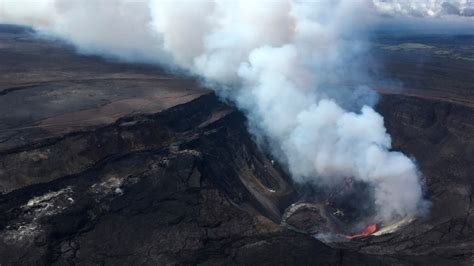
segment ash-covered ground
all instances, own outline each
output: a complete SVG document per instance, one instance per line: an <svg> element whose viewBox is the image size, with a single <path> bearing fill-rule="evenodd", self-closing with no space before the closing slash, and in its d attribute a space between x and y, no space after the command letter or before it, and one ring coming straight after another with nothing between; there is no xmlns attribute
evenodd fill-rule
<svg viewBox="0 0 474 266"><path fill-rule="evenodd" d="M328 211L322 215L318 214L330 194L307 196L308 191L293 184L284 169L256 145L247 131L245 117L233 107L220 101L212 92L201 87L193 80L172 75L150 66L131 65L78 54L68 45L35 38L28 29L11 26L0 26L0 214L0 265L95 265L221 264L434 265L472 265L474 261L474 211L473 207L474 137L474 37L437 35L409 37L379 36L372 52L378 63L372 68L384 83L372 85L381 93L377 109L384 117L395 148L413 157L420 168L426 187L426 194L432 205L425 217L415 218L397 230L378 236L371 235L350 241L322 243L312 235L336 232L345 222L340 212ZM332 207L350 215L346 205L334 199ZM294 203L301 207L288 213ZM394 82L386 82L386 77L392 77Z"/></svg>

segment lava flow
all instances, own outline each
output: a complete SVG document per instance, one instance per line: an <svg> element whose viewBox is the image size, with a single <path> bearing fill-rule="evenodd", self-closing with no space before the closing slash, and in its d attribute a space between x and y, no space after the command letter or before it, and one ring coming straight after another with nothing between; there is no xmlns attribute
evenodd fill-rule
<svg viewBox="0 0 474 266"><path fill-rule="evenodd" d="M361 233L348 236L344 237L348 240L355 240L363 238L368 236L373 233L377 231L377 226L376 224L372 224L370 225L364 229Z"/></svg>

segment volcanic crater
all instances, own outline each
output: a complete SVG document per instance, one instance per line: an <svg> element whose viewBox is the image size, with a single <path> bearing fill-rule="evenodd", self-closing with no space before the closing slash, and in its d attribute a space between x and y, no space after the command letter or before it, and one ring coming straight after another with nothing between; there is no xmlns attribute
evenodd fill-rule
<svg viewBox="0 0 474 266"><path fill-rule="evenodd" d="M131 65L78 54L69 46L36 38L28 29L3 24L0 28L0 223L0 263L7 265L35 265L226 264L266 264L391 265L447 264L470 265L474 264L474 211L473 207L474 167L474 76L462 73L474 73L473 61L390 47L408 41L390 37L381 37L373 53L383 60L386 73L397 78L404 85L391 87L384 84L372 84L381 95L376 110L383 115L395 149L415 158L420 169L431 208L425 215L384 224L369 220L371 207L364 205L367 187L347 178L337 188L319 193L317 187L309 188L293 183L285 170L257 145L247 130L245 116L194 80L173 75L147 65ZM423 38L411 37L410 42L438 45L450 38L450 49L460 49L472 42L473 36L450 37L428 36Z"/></svg>

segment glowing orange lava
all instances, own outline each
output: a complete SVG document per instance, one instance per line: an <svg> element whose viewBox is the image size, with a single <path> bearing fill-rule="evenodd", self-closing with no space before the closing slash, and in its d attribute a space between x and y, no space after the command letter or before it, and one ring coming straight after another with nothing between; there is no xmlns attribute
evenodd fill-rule
<svg viewBox="0 0 474 266"><path fill-rule="evenodd" d="M364 229L361 233L348 236L346 236L346 239L349 240L355 240L360 239L366 237L371 234L377 231L377 226L376 224L372 224L370 225Z"/></svg>

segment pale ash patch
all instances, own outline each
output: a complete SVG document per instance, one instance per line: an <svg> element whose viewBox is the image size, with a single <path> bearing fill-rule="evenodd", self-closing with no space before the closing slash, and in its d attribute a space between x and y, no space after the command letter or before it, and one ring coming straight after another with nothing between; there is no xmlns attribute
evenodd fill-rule
<svg viewBox="0 0 474 266"><path fill-rule="evenodd" d="M23 210L23 214L17 219L22 221L20 222L15 222L5 227L5 231L0 234L5 244L13 244L28 243L34 240L34 238L42 232L41 225L38 220L44 217L56 215L60 213L74 203L74 199L71 197L72 191L71 187L66 187L66 188L56 191L49 192L40 196L31 198L26 204L19 207Z"/></svg>
<svg viewBox="0 0 474 266"><path fill-rule="evenodd" d="M71 197L72 191L71 187L67 187L58 191L49 192L43 195L33 198L28 201L26 205L21 206L22 209L25 210L26 216L28 216L34 221L42 217L55 215L58 214L68 207L74 203L74 201Z"/></svg>
<svg viewBox="0 0 474 266"><path fill-rule="evenodd" d="M47 203L50 203L51 200L58 197L59 196L65 194L69 194L73 191L70 187L66 187L66 188L59 190L60 191L49 192L43 195L30 199L26 205L27 206L21 206L27 208L39 206L44 206L46 202Z"/></svg>
<svg viewBox="0 0 474 266"><path fill-rule="evenodd" d="M33 223L21 224L22 225L8 226L6 227L6 231L1 234L5 244L15 244L27 242L32 242L39 233L41 229L40 225L35 222L31 222Z"/></svg>
<svg viewBox="0 0 474 266"><path fill-rule="evenodd" d="M123 185L125 178L123 177L118 176L114 175L110 175L110 176L105 177L103 181L99 183L94 184L90 187L89 191L98 196L99 199L110 194L121 195L123 194L123 191L121 187Z"/></svg>

